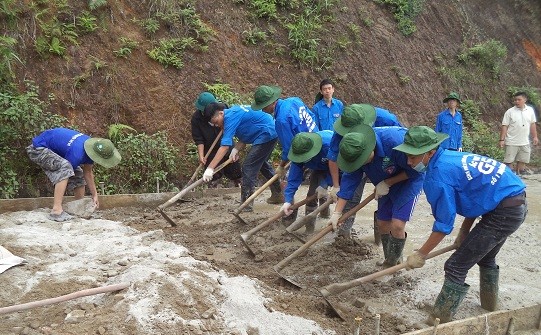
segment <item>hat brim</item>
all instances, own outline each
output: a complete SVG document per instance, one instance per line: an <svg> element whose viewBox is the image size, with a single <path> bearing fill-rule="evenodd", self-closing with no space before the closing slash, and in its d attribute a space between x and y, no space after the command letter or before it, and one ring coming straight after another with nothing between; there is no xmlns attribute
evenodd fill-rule
<svg viewBox="0 0 541 335"><path fill-rule="evenodd" d="M440 133L436 133L437 137L437 142L433 144L423 146L418 148L405 143L403 143L393 148L395 150L403 152L410 155L419 155L424 154L429 151L439 146L443 141L449 137L449 135L448 134Z"/></svg>
<svg viewBox="0 0 541 335"><path fill-rule="evenodd" d="M280 87L276 86L270 86L272 89L272 96L264 102L260 102L259 104L254 101L250 106L252 110L260 110L268 106L278 99L281 96L282 90Z"/></svg>
<svg viewBox="0 0 541 335"><path fill-rule="evenodd" d="M291 146L288 153L288 159L295 163L303 163L308 161L312 158L316 156L321 150L322 146L322 138L319 134L315 133L305 133L302 135L311 139L314 144L312 148L307 152L302 154L295 154Z"/></svg>
<svg viewBox="0 0 541 335"><path fill-rule="evenodd" d="M84 148L87 155L96 163L106 168L111 168L117 165L121 160L121 156L118 150L114 147L113 155L109 158L104 158L98 154L93 150L93 147L96 142L100 140L100 138L90 138L84 142Z"/></svg>
<svg viewBox="0 0 541 335"><path fill-rule="evenodd" d="M353 172L357 170L365 164L373 151L376 145L376 136L374 131L371 126L365 125L358 125L353 128L360 132L364 133L367 137L367 142L366 149L353 161L348 161L344 159L339 152L337 159L338 168L343 171L348 173Z"/></svg>
<svg viewBox="0 0 541 335"><path fill-rule="evenodd" d="M447 103L450 100L455 100L460 104L461 104L461 100L456 98L448 97L444 99L443 102L443 103Z"/></svg>

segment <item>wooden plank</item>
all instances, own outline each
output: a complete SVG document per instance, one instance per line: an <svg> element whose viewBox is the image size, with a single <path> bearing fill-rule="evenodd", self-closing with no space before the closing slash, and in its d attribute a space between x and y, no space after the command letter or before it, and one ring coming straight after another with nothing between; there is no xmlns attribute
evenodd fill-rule
<svg viewBox="0 0 541 335"><path fill-rule="evenodd" d="M536 305L513 310L509 310L497 311L470 318L454 321L439 325L436 331L437 335L468 335L477 334L506 335L511 318L514 318L514 330L518 331L539 330L539 324L541 316L541 304ZM404 334L406 335L430 335L434 334L434 327L427 328Z"/></svg>
<svg viewBox="0 0 541 335"><path fill-rule="evenodd" d="M156 207L170 199L177 193L175 192L168 192L164 193L127 194L109 195L99 195L100 209L109 209L117 207L128 207L132 206L145 207ZM51 208L53 203L53 197L42 197L38 198L21 198L0 200L0 213L20 211L29 211L41 208ZM207 189L200 191L190 192L188 198L196 199L205 196L215 196L240 192L240 188L221 188L217 189ZM64 196L64 203L74 200L74 196Z"/></svg>

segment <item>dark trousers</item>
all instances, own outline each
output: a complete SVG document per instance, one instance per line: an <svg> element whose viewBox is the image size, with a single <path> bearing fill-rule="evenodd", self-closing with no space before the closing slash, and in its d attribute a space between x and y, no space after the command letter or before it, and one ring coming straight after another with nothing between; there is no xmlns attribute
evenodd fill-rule
<svg viewBox="0 0 541 335"><path fill-rule="evenodd" d="M527 204L518 206L503 208L498 207L492 211L483 215L481 219L470 232L460 246L450 257L444 264L445 278L457 284L464 284L468 271L476 264L482 267L491 268L497 268L496 256L505 242L508 236L515 232L524 221L527 213Z"/></svg>
<svg viewBox="0 0 541 335"><path fill-rule="evenodd" d="M265 143L253 145L246 156L242 165L242 192L249 193L251 194L257 184L258 171L268 180L274 176L275 172L271 164L269 163L269 159L275 146L277 139L275 139ZM279 188L279 180L276 181Z"/></svg>
<svg viewBox="0 0 541 335"><path fill-rule="evenodd" d="M319 170L312 170L310 171L309 188L306 197L308 197L316 193L316 190L319 185L320 187L321 181L325 179L328 172L327 171ZM314 200L306 204L306 207L311 207L313 208L318 207L318 200Z"/></svg>

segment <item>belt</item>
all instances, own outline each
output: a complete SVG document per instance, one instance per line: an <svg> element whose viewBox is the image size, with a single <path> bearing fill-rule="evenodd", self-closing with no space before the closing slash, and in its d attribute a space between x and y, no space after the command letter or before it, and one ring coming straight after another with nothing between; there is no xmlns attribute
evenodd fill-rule
<svg viewBox="0 0 541 335"><path fill-rule="evenodd" d="M503 199L499 204L497 207L500 208L514 207L522 205L526 203L526 192L522 192L521 194Z"/></svg>

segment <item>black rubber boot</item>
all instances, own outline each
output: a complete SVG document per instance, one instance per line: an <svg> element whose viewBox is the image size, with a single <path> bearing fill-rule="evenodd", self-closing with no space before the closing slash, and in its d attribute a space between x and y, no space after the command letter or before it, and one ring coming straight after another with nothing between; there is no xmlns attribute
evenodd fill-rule
<svg viewBox="0 0 541 335"><path fill-rule="evenodd" d="M396 238L389 234L389 238L387 250L388 251L386 259L383 265L386 267L390 267L402 263L402 257L403 251L407 237L406 233L406 238L402 239Z"/></svg>
<svg viewBox="0 0 541 335"><path fill-rule="evenodd" d="M385 265L388 255L389 240L391 235L389 234L381 234L381 243L383 248L384 258L385 259L376 262L376 265L381 266Z"/></svg>
<svg viewBox="0 0 541 335"><path fill-rule="evenodd" d="M315 227L316 217L305 223L305 233L308 234L313 234ZM305 208L305 215L307 215L313 212L317 207L307 206Z"/></svg>
<svg viewBox="0 0 541 335"><path fill-rule="evenodd" d="M465 284L462 285L454 283L447 279L445 279L443 286L436 300L429 323L433 325L436 318L440 318L440 323L445 323L451 321L457 310L460 304L466 295L469 289L469 285Z"/></svg>
<svg viewBox="0 0 541 335"><path fill-rule="evenodd" d="M342 236L349 239L350 238L352 238L352 227L354 223L355 217L348 217L339 228L337 236Z"/></svg>
<svg viewBox="0 0 541 335"><path fill-rule="evenodd" d="M252 195L254 191L253 189L249 190L241 186L241 204L242 204ZM253 212L253 201L252 201L244 207L242 211L247 212Z"/></svg>
<svg viewBox="0 0 541 335"><path fill-rule="evenodd" d="M499 280L499 267L494 268L482 267L480 265L480 293L481 307L484 309L492 312L498 309L498 302Z"/></svg>
<svg viewBox="0 0 541 335"><path fill-rule="evenodd" d="M274 183L270 185L271 195L270 197L265 200L269 204L282 204L284 201L284 196L282 193L279 181L275 181Z"/></svg>
<svg viewBox="0 0 541 335"><path fill-rule="evenodd" d="M327 219L328 218L330 218L330 206L328 206L328 207L321 211L320 210L319 217ZM328 199L327 197L323 197L318 199L319 205L320 206L324 204Z"/></svg>

